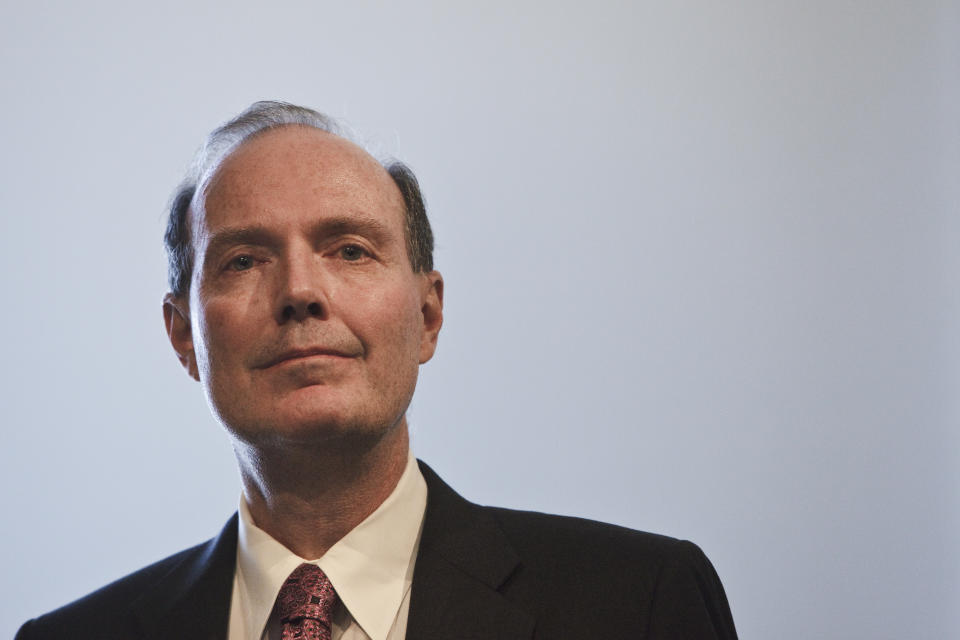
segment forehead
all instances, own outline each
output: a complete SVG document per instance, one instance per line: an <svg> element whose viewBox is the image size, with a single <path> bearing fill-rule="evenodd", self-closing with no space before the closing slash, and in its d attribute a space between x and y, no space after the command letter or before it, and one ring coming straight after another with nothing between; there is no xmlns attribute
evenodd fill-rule
<svg viewBox="0 0 960 640"><path fill-rule="evenodd" d="M261 222L278 222L300 216L320 215L327 212L343 215L352 212L380 217L385 225L403 227L404 211L402 196L391 177L378 161L352 142L312 127L289 125L265 131L247 140L222 160L200 191L201 200L195 225L201 229L231 222L241 222L235 218L254 216Z"/></svg>

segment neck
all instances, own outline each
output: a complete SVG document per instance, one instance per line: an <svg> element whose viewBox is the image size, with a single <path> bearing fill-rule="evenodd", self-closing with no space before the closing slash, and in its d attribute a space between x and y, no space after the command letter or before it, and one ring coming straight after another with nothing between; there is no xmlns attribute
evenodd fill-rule
<svg viewBox="0 0 960 640"><path fill-rule="evenodd" d="M244 494L255 524L297 555L306 559L320 558L332 546L373 512L391 493L400 479L408 459L409 439L405 418L372 444L358 445L354 442L336 441L313 446L302 444L259 446L238 442L234 446L239 465Z"/></svg>

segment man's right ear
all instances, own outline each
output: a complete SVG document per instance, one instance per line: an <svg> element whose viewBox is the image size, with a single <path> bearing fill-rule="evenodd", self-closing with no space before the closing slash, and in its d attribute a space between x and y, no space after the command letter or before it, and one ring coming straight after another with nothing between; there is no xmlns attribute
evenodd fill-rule
<svg viewBox="0 0 960 640"><path fill-rule="evenodd" d="M164 296L163 305L164 320L168 336L172 346L184 368L191 377L199 382L199 375L195 353L188 305L185 301L176 297L172 293L168 293Z"/></svg>

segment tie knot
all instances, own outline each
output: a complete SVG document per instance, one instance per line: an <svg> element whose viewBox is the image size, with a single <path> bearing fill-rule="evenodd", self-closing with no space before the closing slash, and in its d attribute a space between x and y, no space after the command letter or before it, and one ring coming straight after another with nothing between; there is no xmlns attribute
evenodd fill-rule
<svg viewBox="0 0 960 640"><path fill-rule="evenodd" d="M332 610L337 600L337 595L329 579L321 569L313 564L303 563L293 571L283 584L278 595L276 607L281 623L286 627L291 624L296 625L303 620L309 621L316 620L329 632Z"/></svg>

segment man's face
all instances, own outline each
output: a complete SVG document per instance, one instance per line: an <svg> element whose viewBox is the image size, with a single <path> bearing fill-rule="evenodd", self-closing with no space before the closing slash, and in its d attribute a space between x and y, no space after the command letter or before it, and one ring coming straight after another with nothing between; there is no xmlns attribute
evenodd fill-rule
<svg viewBox="0 0 960 640"><path fill-rule="evenodd" d="M375 436L400 423L413 394L419 365L432 358L442 318L442 281L438 273L414 273L407 254L402 196L387 173L375 160L350 142L312 128L288 126L257 135L229 156L206 186L204 203L192 222L195 262L189 304L170 299L164 309L173 346L192 375L203 383L212 409L229 431L248 442L271 440L310 442L340 435Z"/></svg>

